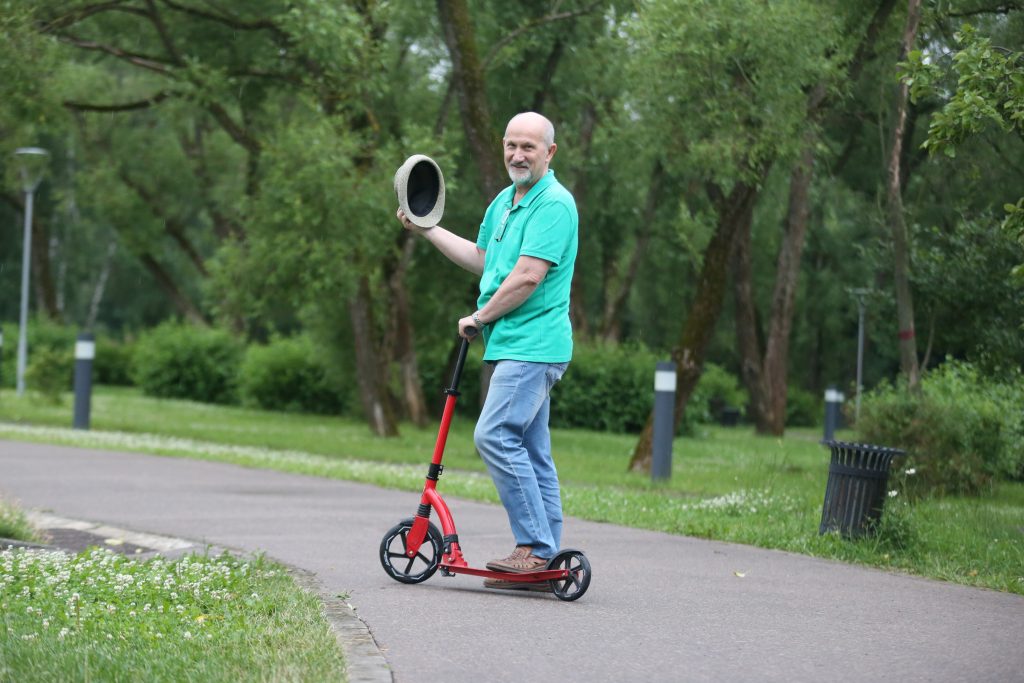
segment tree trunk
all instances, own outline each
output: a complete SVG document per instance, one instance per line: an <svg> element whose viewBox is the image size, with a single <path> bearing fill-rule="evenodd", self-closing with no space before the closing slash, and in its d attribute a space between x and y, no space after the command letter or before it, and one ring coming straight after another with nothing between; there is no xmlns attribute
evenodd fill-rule
<svg viewBox="0 0 1024 683"><path fill-rule="evenodd" d="M769 398L769 392L765 379L763 356L764 351L752 289L751 231L749 222L740 227L733 246L732 263L735 320L741 379L750 396L749 416L754 422L756 430L760 433L768 432L772 407Z"/></svg>
<svg viewBox="0 0 1024 683"><path fill-rule="evenodd" d="M486 95L486 83L466 0L436 0L444 37L452 62L452 78L457 87L460 115L465 131L466 138L478 171L478 188L485 202L489 203L498 191L507 184L500 148L496 145L496 137ZM480 374L480 395L481 405L486 396L492 367L485 364ZM477 288L471 291L472 300L476 300Z"/></svg>
<svg viewBox="0 0 1024 683"><path fill-rule="evenodd" d="M756 431L760 434L782 435L784 431L788 385L788 353L801 256L805 241L809 210L808 194L813 172L815 136L809 131L804 138L804 150L792 169L787 213L777 260L776 275L771 304L768 332L763 345L760 340L751 283L752 273L749 225L738 235L733 255L737 337L741 358L741 375L750 395L750 408Z"/></svg>
<svg viewBox="0 0 1024 683"><path fill-rule="evenodd" d="M897 87L896 102L896 117L888 154L886 198L886 212L893 243L894 269L894 282L897 306L898 330L901 372L906 376L908 387L913 393L920 390L920 377L915 336L913 304L909 281L910 259L907 229L902 201L902 185L901 162L909 105L909 85L902 79ZM908 0L908 12L898 62L904 61L912 48L920 21L921 0Z"/></svg>
<svg viewBox="0 0 1024 683"><path fill-rule="evenodd" d="M486 202L490 202L494 195L506 184L502 179L502 166L486 95L485 79L466 0L436 0L445 41L452 61L452 77L456 84L460 112L468 145L475 161L479 175L478 189Z"/></svg>
<svg viewBox="0 0 1024 683"><path fill-rule="evenodd" d="M355 347L357 381L364 413L368 423L375 435L389 437L398 436L397 422L387 387L386 367L382 367L377 347L369 280L365 274L359 278L357 290L349 304L350 316Z"/></svg>
<svg viewBox="0 0 1024 683"><path fill-rule="evenodd" d="M190 322L204 327L209 324L196 306L179 288L171 276L150 253L144 252L138 256L143 266L147 269L158 285L169 298L179 313Z"/></svg>
<svg viewBox="0 0 1024 683"><path fill-rule="evenodd" d="M198 250L185 234L185 226L176 217L167 214L166 206L161 197L145 188L142 184L137 182L122 170L120 176L123 182L136 193L163 224L165 233L170 236L193 264L204 280L208 277L208 272L205 266L205 262Z"/></svg>
<svg viewBox="0 0 1024 683"><path fill-rule="evenodd" d="M717 208L718 222L714 235L705 250L695 298L681 335L680 343L674 350L672 355L677 368L677 387L675 395L674 430L678 431L689 399L701 375L704 357L722 307L727 278L727 267L734 240L739 230L750 221L758 195L760 182L751 184L739 182L726 198L716 186L710 186L708 190ZM629 469L635 471L650 472L652 456L653 411L641 434L631 459ZM760 180L764 178L767 168L759 169Z"/></svg>
<svg viewBox="0 0 1024 683"><path fill-rule="evenodd" d="M405 281L405 277L416 243L411 232L404 230L400 233L398 249L400 255L388 278L388 287L391 297L390 305L391 317L389 328L390 341L385 346L399 366L402 391L402 401L405 413L412 422L421 428L427 425L428 417L422 385L420 381L408 293Z"/></svg>
<svg viewBox="0 0 1024 683"><path fill-rule="evenodd" d="M85 326L85 330L92 330L95 326L98 316L102 299L104 295L106 286L112 267L113 257L117 248L117 239L112 235L105 253L102 266L90 299L90 303Z"/></svg>
<svg viewBox="0 0 1024 683"><path fill-rule="evenodd" d="M805 137L804 150L792 169L787 213L782 243L779 250L768 335L765 348L764 365L765 385L768 391L768 411L766 424L759 428L758 432L781 436L784 432L788 386L788 356L802 252L805 242L809 213L809 190L813 177L815 135L809 132Z"/></svg>
<svg viewBox="0 0 1024 683"><path fill-rule="evenodd" d="M636 241L630 253L628 263L615 291L605 302L601 335L606 341L615 342L619 341L621 334L621 317L639 269L640 264L651 238L655 215L660 204L665 175L663 167L659 159L655 164L652 170L643 214L636 235Z"/></svg>
<svg viewBox="0 0 1024 683"><path fill-rule="evenodd" d="M585 293L582 277L582 268L578 267L581 257L577 254L577 266L574 271L571 285L570 312L574 333L584 340L590 336L589 320L586 312ZM587 103L582 112L581 129L579 141L579 158L584 159L588 158L597 122L597 110L593 103ZM576 183L573 188L573 195L577 205L580 218L580 231L586 229L586 219L588 215L587 203L589 186L586 169L582 167L577 175ZM579 242L582 249L583 240Z"/></svg>
<svg viewBox="0 0 1024 683"><path fill-rule="evenodd" d="M31 280L34 288L38 311L50 320L61 321L61 315L57 301L57 293L53 273L50 248L49 230L47 225L34 214L32 222ZM37 200L35 206L38 211L39 204Z"/></svg>

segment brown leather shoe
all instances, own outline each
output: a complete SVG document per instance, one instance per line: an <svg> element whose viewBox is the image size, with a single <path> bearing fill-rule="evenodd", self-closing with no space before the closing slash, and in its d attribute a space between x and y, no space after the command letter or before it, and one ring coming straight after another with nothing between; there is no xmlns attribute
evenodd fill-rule
<svg viewBox="0 0 1024 683"><path fill-rule="evenodd" d="M491 589L514 590L540 592L548 593L552 592L549 581L535 582L517 582L494 579L485 579L483 583L484 587Z"/></svg>
<svg viewBox="0 0 1024 683"><path fill-rule="evenodd" d="M532 548L528 546L517 546L511 555L503 559L493 560L487 563L486 567L493 571L498 571L516 573L522 573L539 570L545 568L547 564L547 560L538 557L532 554Z"/></svg>

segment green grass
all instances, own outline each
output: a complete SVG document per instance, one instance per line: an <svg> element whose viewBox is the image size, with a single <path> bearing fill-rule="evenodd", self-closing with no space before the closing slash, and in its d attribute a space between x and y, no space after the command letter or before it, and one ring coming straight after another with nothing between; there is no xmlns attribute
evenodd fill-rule
<svg viewBox="0 0 1024 683"><path fill-rule="evenodd" d="M817 533L828 468L829 452L818 443L820 431L791 429L783 439L756 437L749 428L708 427L694 437L675 440L673 478L667 483L652 484L648 476L626 471L635 436L572 430L553 430L552 439L567 513L588 519L780 549L1024 594L1024 482L1002 482L985 498L946 498L907 503L898 497L889 501L879 534L855 542ZM398 439L375 439L362 422L350 419L285 414L146 398L134 390L101 388L94 395L92 432L31 428L19 425L69 425L70 400L57 407L29 399L17 400L10 391L0 396L0 437L217 460L356 481L409 490L420 490L436 434L436 426L421 430L405 424ZM472 421L457 416L447 443L442 489L446 494L493 502L498 499L472 447Z"/></svg>
<svg viewBox="0 0 1024 683"><path fill-rule="evenodd" d="M10 502L0 498L0 539L11 539L20 541L37 542L43 540L38 532L29 521L21 508Z"/></svg>
<svg viewBox="0 0 1024 683"><path fill-rule="evenodd" d="M218 557L192 555L173 562L157 558L141 562L97 548L72 556L58 552L16 549L0 553L0 680L25 682L44 681L281 681L344 680L344 662L325 621L317 597L299 589L283 568L262 558L243 560L225 554Z"/></svg>

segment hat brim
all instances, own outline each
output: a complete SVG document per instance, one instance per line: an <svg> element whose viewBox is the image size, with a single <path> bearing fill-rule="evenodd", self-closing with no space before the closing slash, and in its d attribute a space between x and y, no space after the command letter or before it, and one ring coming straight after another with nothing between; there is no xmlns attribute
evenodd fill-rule
<svg viewBox="0 0 1024 683"><path fill-rule="evenodd" d="M443 176L437 162L424 155L414 155L405 161L395 174L394 185L400 208L414 225L424 228L433 227L439 223L444 212L445 196L445 189Z"/></svg>

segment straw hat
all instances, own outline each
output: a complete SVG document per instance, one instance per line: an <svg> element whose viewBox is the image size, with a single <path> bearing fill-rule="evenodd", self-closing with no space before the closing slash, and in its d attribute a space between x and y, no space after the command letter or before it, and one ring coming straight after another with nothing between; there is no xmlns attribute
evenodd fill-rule
<svg viewBox="0 0 1024 683"><path fill-rule="evenodd" d="M407 159L397 171L394 178L394 184L400 207L413 224L422 228L433 227L439 223L444 210L445 198L444 180L440 169L435 161L424 155L414 155Z"/></svg>

